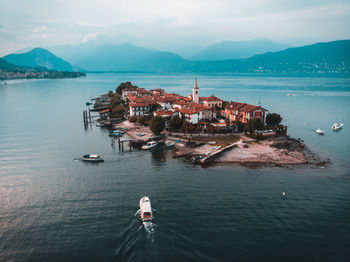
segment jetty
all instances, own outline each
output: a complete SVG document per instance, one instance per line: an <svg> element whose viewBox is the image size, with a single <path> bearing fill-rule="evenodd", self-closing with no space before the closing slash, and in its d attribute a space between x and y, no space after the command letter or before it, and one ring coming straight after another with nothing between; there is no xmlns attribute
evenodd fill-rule
<svg viewBox="0 0 350 262"><path fill-rule="evenodd" d="M199 164L203 165L207 164L223 153L237 146L240 143L233 143L225 147L221 148L206 155L205 156L204 158L199 161Z"/></svg>
<svg viewBox="0 0 350 262"><path fill-rule="evenodd" d="M148 144L146 143L152 141L156 141L160 144L164 143L166 139L164 139L166 138L161 136L158 136L147 139L121 139L120 137L117 139L119 151L124 151L124 148L129 147L129 151L132 151L132 147L133 148L141 149L142 146ZM111 143L111 144L114 148L115 144L115 138L112 138ZM124 143L126 144L124 147Z"/></svg>

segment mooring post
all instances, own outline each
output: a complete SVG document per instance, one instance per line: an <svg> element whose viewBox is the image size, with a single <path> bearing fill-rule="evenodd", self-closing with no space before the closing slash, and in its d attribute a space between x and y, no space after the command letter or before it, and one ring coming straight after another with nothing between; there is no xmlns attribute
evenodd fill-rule
<svg viewBox="0 0 350 262"><path fill-rule="evenodd" d="M85 109L83 112L83 113L84 127L87 128L87 113Z"/></svg>
<svg viewBox="0 0 350 262"><path fill-rule="evenodd" d="M131 141L129 141L129 147L131 153L132 150Z"/></svg>
<svg viewBox="0 0 350 262"><path fill-rule="evenodd" d="M118 138L118 146L120 152L121 147L120 142L120 138Z"/></svg>
<svg viewBox="0 0 350 262"><path fill-rule="evenodd" d="M124 141L122 141L122 151L124 151Z"/></svg>

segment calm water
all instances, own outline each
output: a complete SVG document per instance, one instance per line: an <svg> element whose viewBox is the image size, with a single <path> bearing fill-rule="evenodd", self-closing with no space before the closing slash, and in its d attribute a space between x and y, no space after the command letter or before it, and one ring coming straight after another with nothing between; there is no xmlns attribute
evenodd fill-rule
<svg viewBox="0 0 350 262"><path fill-rule="evenodd" d="M181 159L172 159L169 152L160 151L148 152L135 151L121 153L111 147L107 132L94 126L85 132L82 121L82 111L90 97L114 89L119 82L130 81L144 88L162 88L185 95L191 92L194 77L190 75L92 74L83 79L24 81L9 81L7 86L0 84L0 261L264 261L350 261L350 78L282 77L242 75L224 76L197 76L201 95L213 94L227 100L243 101L254 104L261 101L264 108L282 115L292 137L304 139L309 148L333 162L325 168L250 168L225 166L201 168ZM155 209L155 226L152 232L146 232L134 215L138 208L138 200L145 195L149 196ZM106 162L95 166L72 160L90 151L104 156ZM337 133L330 131L331 124L338 121L344 123L344 129ZM327 132L324 136L318 136L312 131L319 127ZM286 197L282 198L282 192L286 192Z"/></svg>

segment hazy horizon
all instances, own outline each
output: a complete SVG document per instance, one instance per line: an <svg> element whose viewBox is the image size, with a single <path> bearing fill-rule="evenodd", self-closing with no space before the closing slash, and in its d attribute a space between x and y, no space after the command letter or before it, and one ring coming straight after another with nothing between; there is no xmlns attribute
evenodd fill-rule
<svg viewBox="0 0 350 262"><path fill-rule="evenodd" d="M130 43L140 46L175 52L180 52L181 49L193 49L206 46L223 41L246 41L261 38L265 38L275 42L296 46L350 38L350 2L343 0L328 1L324 0L316 1L301 1L253 0L248 2L223 0L215 1L201 0L180 0L176 2L153 0L145 2L140 0L122 1L103 0L98 2L77 0L72 2L61 0L50 0L46 1L34 0L29 2L21 0L15 2L8 0L0 0L1 5L0 16L0 57L21 49L32 47L41 47L45 48L55 45L76 45L93 40L104 43L111 43L115 44Z"/></svg>

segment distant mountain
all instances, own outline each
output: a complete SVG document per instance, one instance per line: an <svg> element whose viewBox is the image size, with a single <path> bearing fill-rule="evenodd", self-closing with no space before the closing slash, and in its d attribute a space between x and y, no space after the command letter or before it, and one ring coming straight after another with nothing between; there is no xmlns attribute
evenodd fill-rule
<svg viewBox="0 0 350 262"><path fill-rule="evenodd" d="M63 71L72 71L72 67L69 63L58 57L49 51L45 49L41 48L35 48L30 51L25 53L17 54L12 54L2 57L8 62L19 66L32 67L44 67L50 70Z"/></svg>
<svg viewBox="0 0 350 262"><path fill-rule="evenodd" d="M179 55L184 58L188 60L193 56L202 50L203 50L203 47L199 45L192 44L188 43L190 44L175 44L168 47L167 51L172 52Z"/></svg>
<svg viewBox="0 0 350 262"><path fill-rule="evenodd" d="M0 70L4 71L17 70L18 68L17 66L7 62L5 59L1 58L0 59Z"/></svg>
<svg viewBox="0 0 350 262"><path fill-rule="evenodd" d="M302 73L337 72L350 72L350 40L341 40L331 42L321 43L295 48L289 48L281 51L255 55L249 58L242 59L238 59L195 61L189 61L174 53L168 52L163 52L153 49L140 47L130 44L115 45L109 44L86 43L81 45L68 47L56 47L56 53L70 61L75 65L90 71L113 71L146 72L173 73L183 72L194 73L230 73L271 72L275 73L294 72Z"/></svg>
<svg viewBox="0 0 350 262"><path fill-rule="evenodd" d="M239 59L243 58L247 58L257 54L262 54L268 52L274 52L282 50L287 48L291 46L289 46L276 43L266 39L257 39L250 41L225 41L214 44L207 47L203 49L191 57L190 56L190 60L210 60L208 61L216 60Z"/></svg>
<svg viewBox="0 0 350 262"><path fill-rule="evenodd" d="M296 73L329 73L350 72L350 40L340 40L336 41L315 44L296 48L291 48L278 52L273 53L271 52L259 55L256 55L247 59L223 60L217 61L193 61L192 68L199 72L215 72L219 73L228 72L251 72Z"/></svg>
<svg viewBox="0 0 350 262"><path fill-rule="evenodd" d="M181 70L188 62L181 57L171 52L164 52L149 48L140 47L130 44L105 44L85 43L80 45L71 47L65 46L61 47L57 46L49 48L56 51L56 53L70 61L74 65L85 69L89 71L133 71L156 72L160 71L165 72L176 70Z"/></svg>
<svg viewBox="0 0 350 262"><path fill-rule="evenodd" d="M21 54L26 53L30 51L36 47L25 47L27 48L20 49L12 53L15 54Z"/></svg>

